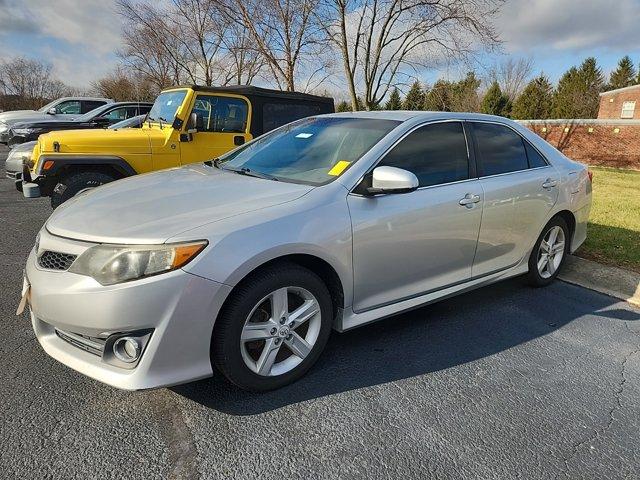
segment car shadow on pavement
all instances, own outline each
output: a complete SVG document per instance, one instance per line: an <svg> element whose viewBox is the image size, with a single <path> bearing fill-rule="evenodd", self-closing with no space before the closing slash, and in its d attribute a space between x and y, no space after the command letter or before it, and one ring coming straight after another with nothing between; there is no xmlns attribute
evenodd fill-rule
<svg viewBox="0 0 640 480"><path fill-rule="evenodd" d="M300 380L289 386L271 392L255 394L243 391L228 383L217 371L212 378L171 388L175 392L202 405L233 415L254 415L316 398L435 372L495 354L548 334L583 316L597 312L598 316L624 321L638 321L640 316L631 309L612 307L618 300L562 282L556 282L547 288L533 289L525 285L521 279L512 279L340 334L334 331L318 363ZM559 296L563 297L561 302L553 301Z"/></svg>

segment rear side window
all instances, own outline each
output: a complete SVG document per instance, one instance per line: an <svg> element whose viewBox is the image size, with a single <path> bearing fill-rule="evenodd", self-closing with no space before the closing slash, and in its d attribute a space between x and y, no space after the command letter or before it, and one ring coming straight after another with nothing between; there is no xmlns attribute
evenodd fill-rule
<svg viewBox="0 0 640 480"><path fill-rule="evenodd" d="M299 119L324 113L320 105L316 104L302 104L280 103L265 103L263 107L263 132L267 132L281 126Z"/></svg>
<svg viewBox="0 0 640 480"><path fill-rule="evenodd" d="M533 168L542 167L547 165L546 161L538 151L526 141L524 142L529 164L529 168Z"/></svg>
<svg viewBox="0 0 640 480"><path fill-rule="evenodd" d="M86 113L92 110L101 106L105 105L106 102L102 101L90 101L84 100L86 101L82 101L81 112L82 113Z"/></svg>
<svg viewBox="0 0 640 480"><path fill-rule="evenodd" d="M391 166L400 168L410 171L415 174L419 181L419 186L428 186L469 179L469 165L467 147L462 125L460 122L445 122L422 127L409 134L389 152L379 164L379 166Z"/></svg>
<svg viewBox="0 0 640 480"><path fill-rule="evenodd" d="M475 123L473 124L480 160L480 175L485 176L494 175L528 169L528 163L527 156L522 138L512 130L502 125L487 123Z"/></svg>

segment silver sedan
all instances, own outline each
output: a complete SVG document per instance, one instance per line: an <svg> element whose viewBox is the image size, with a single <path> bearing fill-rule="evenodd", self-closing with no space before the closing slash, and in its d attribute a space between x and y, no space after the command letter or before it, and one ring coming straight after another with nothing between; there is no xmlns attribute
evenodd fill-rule
<svg viewBox="0 0 640 480"><path fill-rule="evenodd" d="M41 231L27 261L22 304L30 304L31 318L38 340L47 353L77 371L123 389L144 389L186 382L210 376L215 367L240 388L260 391L280 387L301 377L317 360L332 330L343 331L462 292L524 273L536 288L553 282L567 254L583 244L591 202L591 178L585 166L570 160L527 129L504 118L473 114L418 112L374 112L312 117L291 123L242 146L217 160L117 181L78 196L54 212Z"/></svg>

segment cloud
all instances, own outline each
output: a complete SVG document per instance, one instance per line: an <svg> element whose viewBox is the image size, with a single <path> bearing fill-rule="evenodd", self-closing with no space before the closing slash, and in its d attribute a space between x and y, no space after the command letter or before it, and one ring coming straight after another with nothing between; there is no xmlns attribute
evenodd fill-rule
<svg viewBox="0 0 640 480"><path fill-rule="evenodd" d="M550 47L557 50L571 50L575 51L593 48L625 51L636 48L640 43L640 0L561 0L512 0L507 2L495 24L501 32L505 48L508 52L531 51Z"/></svg>
<svg viewBox="0 0 640 480"><path fill-rule="evenodd" d="M0 46L4 52L14 56L22 55L39 59L52 64L54 73L59 79L73 86L86 87L92 81L103 75L116 64L114 53L121 45L121 36L122 22L116 11L113 0L0 0Z"/></svg>

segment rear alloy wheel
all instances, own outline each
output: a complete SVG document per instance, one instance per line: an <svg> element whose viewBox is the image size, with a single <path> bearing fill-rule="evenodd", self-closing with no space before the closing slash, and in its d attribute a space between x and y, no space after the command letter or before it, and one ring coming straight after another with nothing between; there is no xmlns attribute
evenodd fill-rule
<svg viewBox="0 0 640 480"><path fill-rule="evenodd" d="M246 390L265 391L281 387L298 379L315 363L324 347L331 331L333 311L332 303L327 287L319 277L309 270L298 265L289 263L272 266L257 272L244 281L234 292L216 321L212 339L212 363L233 383Z"/></svg>
<svg viewBox="0 0 640 480"><path fill-rule="evenodd" d="M561 217L556 217L547 224L535 245L529 260L529 279L531 284L535 286L545 286L552 282L557 276L566 256L568 249L568 229L565 221Z"/></svg>

